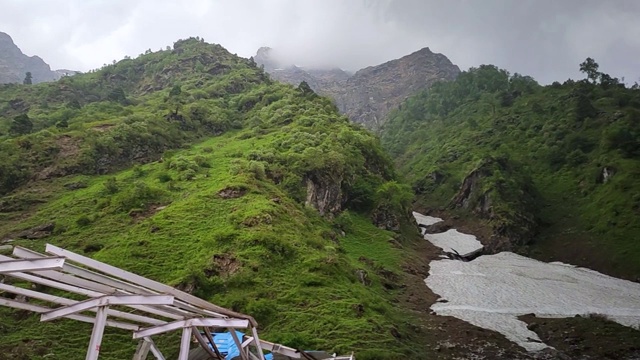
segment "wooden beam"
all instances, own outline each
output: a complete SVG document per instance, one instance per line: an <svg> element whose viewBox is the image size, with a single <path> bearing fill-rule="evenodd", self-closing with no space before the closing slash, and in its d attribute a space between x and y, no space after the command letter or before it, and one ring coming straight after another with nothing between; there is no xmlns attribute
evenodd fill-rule
<svg viewBox="0 0 640 360"><path fill-rule="evenodd" d="M209 347L209 342L204 338L198 329L199 328L193 327L192 330L192 334L194 334L196 339L202 348L208 353L211 358L216 359L223 360L219 353L214 352L214 350L212 350L213 346Z"/></svg>
<svg viewBox="0 0 640 360"><path fill-rule="evenodd" d="M16 294L25 296L29 298L37 299L60 305L64 305L66 306L78 303L79 301L69 299L35 291L14 286L0 283L0 290ZM166 323L166 321L156 319L140 315L109 309L107 315L119 318L151 325L160 325ZM96 311L93 309L89 311Z"/></svg>
<svg viewBox="0 0 640 360"><path fill-rule="evenodd" d="M154 342L150 337L145 337L144 340L145 340L151 344L151 348L150 349L152 353L157 360L165 360L165 358L157 346Z"/></svg>
<svg viewBox="0 0 640 360"><path fill-rule="evenodd" d="M242 360L249 360L247 355L241 344L240 340L237 335L234 328L229 328L228 330L233 338L234 342L238 349Z"/></svg>
<svg viewBox="0 0 640 360"><path fill-rule="evenodd" d="M146 360L147 357L151 347L151 343L143 339L141 340L140 340L138 344L132 360Z"/></svg>
<svg viewBox="0 0 640 360"><path fill-rule="evenodd" d="M223 357L219 351L219 350L216 345L212 335L211 334L211 328L209 327L204 327L204 331L207 338L207 339L211 345L211 346L218 357L219 359L223 359Z"/></svg>
<svg viewBox="0 0 640 360"><path fill-rule="evenodd" d="M245 319L231 319L209 318L192 318L194 319L189 319L177 321L154 327L143 329L134 333L132 338L136 339L168 332L171 331L186 327L217 327L240 328L245 328L249 326L249 321Z"/></svg>
<svg viewBox="0 0 640 360"><path fill-rule="evenodd" d="M9 274L15 272L25 272L55 269L61 269L65 261L64 257L46 257L48 258L34 259L15 259L0 261L0 274Z"/></svg>
<svg viewBox="0 0 640 360"><path fill-rule="evenodd" d="M0 305L17 309L31 311L37 313L45 313L51 311L52 309L40 306L27 303L20 302L0 297ZM107 320L106 325L108 326L125 330L137 331L140 327L138 325L127 323ZM88 316L74 314L64 317L66 318L74 320L93 324L96 319Z"/></svg>
<svg viewBox="0 0 640 360"><path fill-rule="evenodd" d="M259 360L265 360L264 355L259 337L258 338L258 333L256 328L254 327L251 328L255 345L257 349Z"/></svg>
<svg viewBox="0 0 640 360"><path fill-rule="evenodd" d="M107 311L108 306L102 306L97 309L96 318L92 332L85 360L97 360L99 355L102 339L104 333L104 329L106 325L107 317Z"/></svg>
<svg viewBox="0 0 640 360"><path fill-rule="evenodd" d="M192 305L211 311L231 317L249 320L253 326L257 326L257 322L250 316L233 311L210 303L192 295L169 286L130 272L121 269L98 261L49 244L46 244L46 252L58 256L64 257L71 261L75 262L120 279L126 279L136 284L154 291L171 295Z"/></svg>
<svg viewBox="0 0 640 360"><path fill-rule="evenodd" d="M263 350L269 351L273 353L277 353L288 357L298 359L302 358L302 356L298 350L279 344L277 344L263 340L259 340L261 346Z"/></svg>
<svg viewBox="0 0 640 360"><path fill-rule="evenodd" d="M162 295L150 295L146 296L138 295L111 296L113 295L90 299L67 306L59 308L41 315L41 321L47 321L88 310L93 308L114 305L168 305L172 304L174 299L172 296Z"/></svg>
<svg viewBox="0 0 640 360"><path fill-rule="evenodd" d="M180 350L178 360L188 360L190 348L191 335L192 331L192 327L186 327L182 329L182 332Z"/></svg>

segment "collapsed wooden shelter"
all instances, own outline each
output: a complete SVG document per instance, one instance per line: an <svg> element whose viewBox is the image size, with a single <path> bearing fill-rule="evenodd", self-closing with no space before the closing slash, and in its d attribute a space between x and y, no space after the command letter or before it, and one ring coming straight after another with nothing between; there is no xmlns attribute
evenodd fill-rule
<svg viewBox="0 0 640 360"><path fill-rule="evenodd" d="M212 328L228 330L239 352L234 358L245 360L265 360L264 351L271 352L276 359L296 359L319 360L313 353L262 340L258 337L257 322L252 317L216 305L167 285L52 245L46 244L46 255L18 246L13 248L13 257L0 255L0 275L9 276L35 284L60 290L70 294L87 296L86 300L80 301L65 297L3 283L0 283L0 291L14 294L29 299L36 299L59 307L48 307L24 301L0 297L0 305L40 313L42 322L65 318L94 324L86 355L86 360L98 359L105 326L133 331L133 338L139 341L133 360L145 360L149 352L158 360L166 359L153 341L152 336L178 330L182 331L178 360L195 359L194 353L190 356L192 337L196 339L200 346L197 359L232 359L218 350L212 336ZM326 355L321 359L354 360L353 356ZM235 329L247 329L250 334L239 336Z"/></svg>

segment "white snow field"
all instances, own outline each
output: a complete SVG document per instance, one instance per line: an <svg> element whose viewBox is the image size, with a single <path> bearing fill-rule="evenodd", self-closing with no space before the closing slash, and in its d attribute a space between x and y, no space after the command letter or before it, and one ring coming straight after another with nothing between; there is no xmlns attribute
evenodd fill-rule
<svg viewBox="0 0 640 360"><path fill-rule="evenodd" d="M601 314L618 323L636 328L640 327L640 284L608 276L592 270L559 263L545 263L508 252L481 256L470 262L451 260L438 260L431 262L429 276L424 283L448 303L436 303L431 307L437 314L453 316L480 327L496 331L530 351L538 351L546 347L534 332L528 330L525 323L516 318L520 315L533 313L540 317L571 317L576 315Z"/></svg>
<svg viewBox="0 0 640 360"><path fill-rule="evenodd" d="M443 233L433 234L424 234L424 238L431 242L431 243L447 252L451 252L455 249L460 255L464 257L472 255L483 249L483 245L477 240L475 236L461 233L454 229L451 229Z"/></svg>
<svg viewBox="0 0 640 360"><path fill-rule="evenodd" d="M532 313L539 317L571 317L577 315L600 314L623 325L640 329L640 284L608 276L595 271L557 262L546 263L508 252L492 255L483 255L470 262L455 260L435 260L430 263L429 275L425 280L426 285L445 302L437 302L430 307L439 315L456 317L477 326L499 332L529 351L538 351L547 347L533 331L528 330L525 323L516 318L521 315ZM474 236L460 233L453 229L441 234L425 234L424 238L446 251L457 250L462 256L479 250L483 247ZM434 218L414 213L418 223L435 221Z"/></svg>

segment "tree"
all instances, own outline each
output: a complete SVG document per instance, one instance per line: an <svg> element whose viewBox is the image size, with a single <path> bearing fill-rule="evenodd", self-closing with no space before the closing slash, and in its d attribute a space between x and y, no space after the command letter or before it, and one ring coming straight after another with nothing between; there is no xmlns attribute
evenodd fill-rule
<svg viewBox="0 0 640 360"><path fill-rule="evenodd" d="M586 74L588 79L592 81L591 82L595 84L602 73L598 72L599 66L595 61L593 58L588 57L584 62L580 64L580 71Z"/></svg>
<svg viewBox="0 0 640 360"><path fill-rule="evenodd" d="M32 83L32 73L30 72L26 72L24 80L23 79L23 84L27 85L31 85Z"/></svg>
<svg viewBox="0 0 640 360"><path fill-rule="evenodd" d="M27 134L31 132L33 128L33 124L27 114L22 114L15 117L10 125L9 132L14 135L22 135Z"/></svg>

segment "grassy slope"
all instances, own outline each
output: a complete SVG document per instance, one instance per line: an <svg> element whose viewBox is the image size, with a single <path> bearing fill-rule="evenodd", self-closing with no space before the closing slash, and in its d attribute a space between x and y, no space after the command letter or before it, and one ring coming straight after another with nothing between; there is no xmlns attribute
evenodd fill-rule
<svg viewBox="0 0 640 360"><path fill-rule="evenodd" d="M540 231L532 246L532 254L545 259L560 259L633 279L640 277L640 225L637 221L640 204L640 162L638 156L640 137L640 94L638 90L570 82L542 87L529 78L512 77L492 67L483 67L463 73L457 81L435 87L431 92L418 95L409 100L393 115L383 134L383 143L397 160L401 172L409 178L417 192L420 205L434 208L447 206L458 190L465 176L487 159L502 159L510 165L493 174L487 185L501 190L507 195L492 205L501 209L506 221L513 220L523 195L537 197L539 202L532 211L540 220ZM605 166L615 169L616 174L604 185L599 178ZM532 181L534 194L527 194L518 178L527 178ZM443 179L434 182L430 175L438 172Z"/></svg>
<svg viewBox="0 0 640 360"><path fill-rule="evenodd" d="M339 116L327 100L260 79L260 71L203 44L187 43L187 54L149 54L133 61L133 68L147 68L155 62L168 62L161 70L147 70L135 82L119 84L127 93L128 103L119 104L90 97L76 89L73 96L80 96L81 107L68 120L69 128L51 126L50 114L69 109L68 99L51 97L44 107L41 92L57 93L69 83L39 85L33 88L5 87L2 97L21 98L33 105L29 113L37 133L24 136L4 136L2 151L18 165L3 174L25 173L24 178L7 176L2 201L0 236L6 237L39 224L55 222L55 232L42 240L18 240L14 243L41 251L47 242L87 254L99 260L184 289L223 306L251 314L260 322L263 338L293 346L341 351L368 350L382 357L395 358L414 353L408 337L399 342L390 332L394 327L403 335L411 321L390 303L395 294L383 286L382 270L398 271L402 253L388 241L394 234L371 225L367 212L385 199L375 198L375 188L394 178L374 138ZM46 358L68 359L81 358L90 332L88 326L66 321L40 324L35 316L0 308L0 358ZM341 185L346 194L361 177L369 180L348 200L358 211L346 211L333 221L319 216L317 211L302 204L305 189L303 179L310 174L342 177ZM212 51L236 70L218 76L205 75L211 63L190 64L197 72L181 80L183 121L165 121L172 99L166 94L173 83L166 81L155 91L148 90L153 78L184 65L189 56L209 57ZM101 359L122 359L132 355L135 345L129 334L108 329ZM113 85L104 72L114 71L112 67L68 81L72 87L82 83L106 84L105 96ZM166 356L174 356L179 333L160 341ZM73 155L61 156L60 138L73 137ZM222 189L237 189L244 195L229 199L218 194ZM365 286L358 281L357 269L365 269L372 284ZM147 146L141 158L128 155L131 148ZM59 146L48 158L41 158L43 148ZM16 109L4 108L5 128ZM52 169L65 169L51 176L38 176ZM213 132L224 134L211 138L211 122L217 126ZM82 184L80 189L70 190L68 184ZM193 110L196 106L206 110L204 116ZM179 79L185 72L172 72Z"/></svg>

